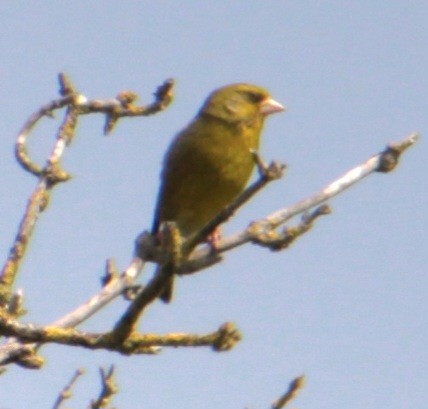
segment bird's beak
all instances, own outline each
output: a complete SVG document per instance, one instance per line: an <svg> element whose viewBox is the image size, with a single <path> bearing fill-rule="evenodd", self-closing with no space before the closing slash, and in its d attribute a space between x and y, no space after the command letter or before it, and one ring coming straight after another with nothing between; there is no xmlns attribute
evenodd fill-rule
<svg viewBox="0 0 428 409"><path fill-rule="evenodd" d="M265 98L260 104L260 111L262 114L266 116L272 114L280 112L287 110L286 109L283 105L271 98Z"/></svg>

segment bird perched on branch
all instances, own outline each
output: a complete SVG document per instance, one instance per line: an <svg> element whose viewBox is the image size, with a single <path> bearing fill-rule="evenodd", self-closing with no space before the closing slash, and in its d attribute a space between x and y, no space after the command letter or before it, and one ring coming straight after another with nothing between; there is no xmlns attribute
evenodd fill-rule
<svg viewBox="0 0 428 409"><path fill-rule="evenodd" d="M187 238L201 229L238 196L244 189L256 164L251 151L258 150L261 132L265 117L285 109L281 104L272 99L266 90L257 86L243 83L229 85L216 90L210 94L197 115L174 139L165 155L161 177L161 184L151 233L158 236L161 222L174 221L183 238ZM172 295L172 280L159 297L164 301L169 302Z"/></svg>

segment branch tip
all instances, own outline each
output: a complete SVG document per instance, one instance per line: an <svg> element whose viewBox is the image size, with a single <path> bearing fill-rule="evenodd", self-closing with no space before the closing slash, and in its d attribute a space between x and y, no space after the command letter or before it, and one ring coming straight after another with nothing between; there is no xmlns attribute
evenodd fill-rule
<svg viewBox="0 0 428 409"><path fill-rule="evenodd" d="M99 409L107 407L111 400L114 394L118 393L118 388L116 383L113 377L114 373L114 367L112 364L108 370L101 368L99 369L101 381L101 389L100 394L97 400L91 402L90 409Z"/></svg>
<svg viewBox="0 0 428 409"><path fill-rule="evenodd" d="M109 284L112 280L117 280L120 274L115 261L113 258L110 258L106 260L105 267L105 272L104 276L101 277L101 283L103 287L104 287Z"/></svg>
<svg viewBox="0 0 428 409"><path fill-rule="evenodd" d="M127 108L131 105L137 100L138 100L138 96L139 95L134 92L129 90L124 90L126 91L121 91L117 96L116 98L119 102L122 107Z"/></svg>
<svg viewBox="0 0 428 409"><path fill-rule="evenodd" d="M67 74L63 73L59 73L58 75L58 79L60 88L59 91L60 95L64 97L67 96L72 95L76 93L72 84L71 80Z"/></svg>
<svg viewBox="0 0 428 409"><path fill-rule="evenodd" d="M299 237L310 230L313 226L314 221L321 216L327 215L331 213L331 208L325 204L320 206L319 206L311 212L307 212L302 214L300 223L292 227L284 227L281 233L276 231L274 227L269 226L266 220L251 223L247 230L251 237L252 243L257 244L263 247L266 247L272 251L279 251L287 248Z"/></svg>
<svg viewBox="0 0 428 409"><path fill-rule="evenodd" d="M271 181L279 179L283 177L285 169L286 169L286 165L281 163L277 161L272 161L269 165L265 162L257 151L251 148L250 152L257 167L260 178L261 178L267 181Z"/></svg>
<svg viewBox="0 0 428 409"><path fill-rule="evenodd" d="M237 327L232 323L229 322L222 325L217 332L217 336L212 345L213 350L218 352L222 351L226 351L232 349L236 344L238 342L243 338Z"/></svg>
<svg viewBox="0 0 428 409"><path fill-rule="evenodd" d="M65 400L70 398L72 395L72 388L78 379L78 378L84 374L84 368L80 368L75 371L75 372L70 380L62 390L59 394L52 409L58 409Z"/></svg>
<svg viewBox="0 0 428 409"><path fill-rule="evenodd" d="M302 376L296 378L292 381L290 383L286 392L272 404L272 409L281 409L283 408L296 397L298 392L304 387L305 383L305 378L302 374Z"/></svg>
<svg viewBox="0 0 428 409"><path fill-rule="evenodd" d="M10 299L8 303L7 313L11 316L15 318L15 317L19 317L25 315L27 311L25 310L23 306L24 302L24 294L22 289L18 289L15 293L12 294Z"/></svg>
<svg viewBox="0 0 428 409"><path fill-rule="evenodd" d="M419 134L415 132L412 133L406 138L404 140L397 143L391 143L380 153L378 169L377 167L376 172L387 173L395 169L399 162L399 158L404 151L415 143L419 138Z"/></svg>
<svg viewBox="0 0 428 409"><path fill-rule="evenodd" d="M170 78L166 80L165 79L164 83L159 86L154 94L156 100L167 104L171 102L173 98L173 91L172 91L175 84L174 78Z"/></svg>

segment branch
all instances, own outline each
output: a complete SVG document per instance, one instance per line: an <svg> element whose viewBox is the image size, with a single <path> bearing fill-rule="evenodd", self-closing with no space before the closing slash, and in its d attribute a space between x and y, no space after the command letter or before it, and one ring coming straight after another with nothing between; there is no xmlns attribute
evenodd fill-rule
<svg viewBox="0 0 428 409"><path fill-rule="evenodd" d="M124 271L120 277L114 277L104 286L100 292L90 297L87 301L77 308L51 324L50 326L60 328L71 328L76 326L89 318L111 301L121 294L128 288L132 286L136 279L142 271L144 264L140 259L133 259L128 268ZM36 343L24 345L16 339L12 338L4 344L0 346L0 365L4 365L13 362L18 361L19 364L28 368L38 368L43 364L43 360L34 354L38 346ZM111 263L108 262L106 268L111 268Z"/></svg>
<svg viewBox="0 0 428 409"><path fill-rule="evenodd" d="M75 129L77 122L76 110L70 105L66 113L63 123L58 132L56 142L46 163L44 168L40 168L30 160L26 152L25 143L28 134L35 124L49 108L56 107L61 107L65 102L72 103L68 96L57 103L51 103L50 107L45 107L40 110L30 118L23 130L18 136L16 146L16 156L24 169L39 177L38 185L29 200L7 260L3 268L0 272L0 308L7 308L12 296L12 288L39 216L46 209L50 196L50 191L57 183L69 180L70 176L60 168L59 161L70 138Z"/></svg>
<svg viewBox="0 0 428 409"><path fill-rule="evenodd" d="M170 280L169 276L165 274L155 274L144 288L137 294L135 298L128 307L122 316L115 325L111 335L116 339L116 342L121 343L127 339L133 331L138 319L141 315L145 308L159 296Z"/></svg>
<svg viewBox="0 0 428 409"><path fill-rule="evenodd" d="M390 144L385 151L352 170L342 177L328 186L319 193L291 207L279 211L263 219L251 224L243 234L244 238L239 245L250 241L276 251L288 248L297 238L311 229L315 220L319 217L330 213L330 208L325 205L318 207L313 212L306 213L312 208L341 192L374 171L386 172L392 170L396 165L401 153L415 142L417 138L416 134L412 134L399 144ZM268 183L281 177L285 166L272 162L268 167L256 152L252 152L259 169L259 179L247 188L233 203L228 206L195 235L182 245L182 256L186 260L188 254L200 243L220 224L224 222L233 215L235 211L250 199ZM156 274L148 285L136 298L116 325L114 331L120 339L124 340L131 332L134 326L145 307L155 299L170 280L168 274ZM189 261L185 261L180 264L174 263L172 270L177 274L186 274L193 273L221 261L221 256L217 253L228 250L236 246L223 249L221 240L216 246L215 252L210 247L206 255L207 248L195 252L205 252L202 257L191 256ZM170 252L153 251L153 240L144 234L137 239L136 246L136 254L143 259L152 260L154 255L162 258L155 261L162 265L169 262ZM274 229L284 223L292 217L305 211L301 223L292 228L285 228L282 232L278 232Z"/></svg>
<svg viewBox="0 0 428 409"><path fill-rule="evenodd" d="M71 94L60 99L54 100L40 108L33 114L30 117L26 122L18 135L15 147L15 155L20 165L26 170L36 176L42 176L43 172L43 168L32 162L28 154L26 146L27 138L39 120L45 117L53 118L53 112L71 104L74 98Z"/></svg>
<svg viewBox="0 0 428 409"><path fill-rule="evenodd" d="M417 142L417 134L412 134L397 144L392 144L383 152L371 158L364 163L351 170L316 194L287 208L275 212L265 218L251 224L247 230L219 241L217 250L219 253L228 251L249 241L266 245L266 237L269 237L269 227L265 231L262 227L277 226L298 214L306 211L340 193L370 174L375 171L385 171L385 163L391 163L396 164L400 153ZM218 254L213 254L210 248L205 247L195 250L188 261L181 265L178 271L179 274L187 274L217 263L222 257ZM137 240L136 248L146 260L153 260L162 262L163 253L156 247L150 234L144 232ZM0 350L0 363L7 363L13 361L19 353L24 354L28 353L28 346L24 346L15 342L15 344L3 346ZM104 303L96 304L99 308L82 308L85 312L80 315L80 306L76 311L63 319L57 321L58 326L75 326L79 321L83 321L86 317L98 310ZM154 277L141 294L141 301L153 299L164 284L162 278ZM304 218L302 223L296 227L297 231L305 231L307 224L326 211L315 210L309 218ZM120 294L126 286L119 279L118 286L114 291L107 291L108 296L104 299L106 303ZM279 243L283 246L289 244L290 237L294 239L297 235L291 234L288 228ZM389 165L388 171L394 167ZM93 298L97 299L98 295Z"/></svg>
<svg viewBox="0 0 428 409"><path fill-rule="evenodd" d="M15 337L24 342L43 344L51 343L82 347L93 350L102 349L118 352L125 355L138 354L155 354L159 352L159 347L194 347L209 346L216 351L223 351L231 349L242 337L234 324L228 323L221 326L217 331L204 335L181 333L173 333L165 335L132 333L125 340L117 339L114 332L102 333L94 333L79 331L72 328L62 328L53 326L39 327L29 324L22 324L15 320L0 316L0 333L5 336Z"/></svg>
<svg viewBox="0 0 428 409"><path fill-rule="evenodd" d="M332 209L327 205L321 205L311 212L303 214L301 222L297 225L293 227L285 227L281 233L273 229L266 231L259 231L257 223L249 226L248 231L253 232L254 236L252 242L261 246L266 247L273 251L277 251L286 249L298 238L309 231L313 226L316 219L321 216L330 214Z"/></svg>
<svg viewBox="0 0 428 409"><path fill-rule="evenodd" d="M365 162L357 166L349 171L344 175L340 177L315 194L292 205L274 212L264 218L251 223L249 227L243 231L219 240L216 246L217 253L224 253L249 242L257 242L260 236L268 233L297 215L308 211L314 207L323 203L335 196L341 193L374 172L389 172L395 168L402 153L408 148L414 145L420 136L416 133L412 133L401 141L397 143L392 143L388 145L384 151L370 158ZM192 273L206 267L214 264L220 261L221 257L218 255L214 258L210 247L206 246L201 248L197 248L191 255L188 261L179 268L178 274L183 274ZM153 256L157 254L146 250L145 254Z"/></svg>
<svg viewBox="0 0 428 409"><path fill-rule="evenodd" d="M106 120L104 128L104 133L109 134L113 129L119 119L124 117L149 116L165 110L173 100L173 93L174 79L168 79L162 83L153 94L155 98L153 102L146 106L136 106L135 102L138 98L137 94L131 91L123 91L119 93L115 99L107 100L101 100L97 99L93 100L81 99L79 106L79 114L103 113L106 114Z"/></svg>
<svg viewBox="0 0 428 409"><path fill-rule="evenodd" d="M30 215L30 222L21 222L31 233L39 213L45 208L47 200L46 192L57 183L68 180L69 176L59 168L58 163L65 147L71 142L76 124L78 115L96 112L106 113L106 132L110 131L119 118L125 116L150 115L165 108L172 100L172 81L167 81L156 90L154 103L146 107L135 107L136 95L128 91L119 94L115 100L104 101L96 100L90 101L76 92L67 78L63 75L60 79L63 98L43 107L29 120L18 138L17 147L17 157L24 168L39 177L41 181L41 193L35 192L36 199L29 201L26 214ZM396 165L401 152L416 142L417 135L413 134L398 144L391 144L385 151L352 170L317 194L288 208L282 209L254 223L245 231L219 241L216 246L217 254L212 254L212 249L206 247L195 250L188 261L181 265L178 272L182 274L196 271L221 260L221 253L248 242L264 245L272 249L285 248L297 237L309 229L317 216L327 213L321 208L304 217L302 222L295 228L278 233L273 230L297 214L307 211L341 192L374 171L385 172L391 171ZM0 348L0 363L7 363L19 358L29 366L39 366L41 358L32 355L36 346L35 342L58 342L61 337L80 346L105 344L104 348L115 350L122 353L135 353L134 346L125 343L137 340L137 349L142 348L140 354L147 345L148 339L131 332L136 319L131 317L138 317L144 307L159 294L159 288L164 288L163 276L155 276L144 289L137 294L138 303L133 303L111 333L103 334L86 334L75 330L55 333L59 338L50 338L52 331L42 339L32 334L35 338L23 336L30 344L24 345L13 339ZM58 133L57 142L45 167L41 169L31 162L26 155L25 143L26 137L36 122L42 117L69 103L63 124ZM109 283L85 304L56 322L55 329L74 327L86 319L131 286L136 277L142 270L144 262L135 258L131 263L130 267L120 278L112 275ZM216 226L226 220L270 180L262 161L255 155L261 176L259 180L252 185L231 205L200 232L189 244L189 248L193 248ZM13 277L9 282L5 279L5 288L10 292L19 263L23 256L30 234L23 234L19 232L11 255L16 255L17 261L12 258L12 265L6 265L1 278ZM142 260L157 260L166 255L155 248L147 248L141 246ZM172 339L154 338L157 346ZM19 336L11 328L7 327L12 336ZM27 210L32 204L34 210Z"/></svg>
<svg viewBox="0 0 428 409"><path fill-rule="evenodd" d="M71 390L72 392L72 388L78 379L79 377L83 375L84 371L83 369L79 369L77 370L76 370L71 379L68 383L63 389L58 396L56 400L52 409L59 409L61 405L65 400L70 398L72 395Z"/></svg>
<svg viewBox="0 0 428 409"><path fill-rule="evenodd" d="M271 409L281 409L296 397L297 393L304 387L305 380L304 376L302 376L295 378L289 385L288 390L279 398L272 404Z"/></svg>
<svg viewBox="0 0 428 409"><path fill-rule="evenodd" d="M61 97L43 106L28 119L19 133L17 139L15 153L18 161L24 169L39 178L38 185L29 200L8 257L4 266L0 272L0 309L12 316L18 316L23 312L21 307L18 311L16 303L20 296L12 293L12 288L37 221L42 211L44 211L49 201L50 191L57 183L64 182L70 179L70 175L62 170L59 163L66 147L70 145L75 133L79 115L101 112L106 114L105 133L110 132L120 117L131 116L148 116L163 110L172 102L173 96L172 89L174 84L173 80L167 80L154 92L155 100L147 106L135 106L137 95L129 90L119 93L116 99L106 101L100 100L89 100L83 95L78 93L68 77L64 74L59 74L60 92ZM56 141L48 159L43 167L33 162L28 154L26 145L29 134L43 117L53 117L53 111L67 107L63 122L58 131ZM86 304L59 320L58 325L65 326L74 326L86 319L129 286L142 269L140 265L138 272L133 276L127 271L121 278L105 288ZM41 364L41 359L30 354L35 346L23 346L9 339L0 349L0 362L8 362L12 359L25 356L26 366L35 367Z"/></svg>
<svg viewBox="0 0 428 409"><path fill-rule="evenodd" d="M50 197L50 191L57 183L64 182L70 179L70 175L62 170L59 163L65 149L73 140L79 115L101 112L106 114L106 120L105 133L110 132L120 117L133 116L145 116L152 115L163 110L172 102L173 96L172 90L174 83L171 79L165 81L154 93L155 98L153 102L146 106L136 106L134 103L137 98L136 94L130 91L126 91L119 93L116 99L106 101L100 100L89 100L83 95L78 93L68 77L64 74L59 74L60 93L62 97L43 106L28 118L17 138L15 152L18 161L24 169L39 178L38 185L29 200L15 239L6 262L0 273L0 308L6 308L12 296L12 287L40 213L45 210ZM28 136L38 122L45 117L52 117L54 111L66 107L67 108L63 122L59 129L54 146L48 159L42 168L29 158L26 145Z"/></svg>
<svg viewBox="0 0 428 409"><path fill-rule="evenodd" d="M118 389L115 381L113 377L114 373L114 366L112 365L107 372L104 368L100 368L101 385L101 389L100 394L97 400L91 402L90 407L92 409L99 409L106 408L110 402L114 394L118 393Z"/></svg>

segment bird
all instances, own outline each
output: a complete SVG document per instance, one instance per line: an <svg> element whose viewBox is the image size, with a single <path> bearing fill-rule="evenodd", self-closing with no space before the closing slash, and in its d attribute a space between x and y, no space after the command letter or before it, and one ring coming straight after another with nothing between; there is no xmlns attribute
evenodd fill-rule
<svg viewBox="0 0 428 409"><path fill-rule="evenodd" d="M155 237L159 235L162 223L169 221L175 222L181 237L185 239L198 232L229 204L233 202L244 190L255 166L253 152L259 150L260 136L266 116L286 110L283 105L272 98L267 90L254 84L238 83L221 87L210 94L195 117L172 141L165 155L160 178L161 182L154 214L152 233ZM166 303L171 301L173 289L173 277L159 296Z"/></svg>

